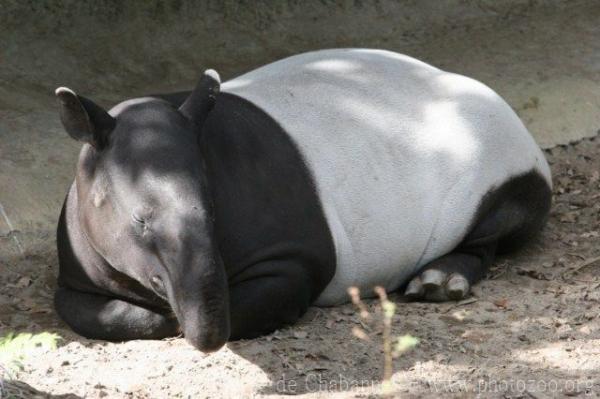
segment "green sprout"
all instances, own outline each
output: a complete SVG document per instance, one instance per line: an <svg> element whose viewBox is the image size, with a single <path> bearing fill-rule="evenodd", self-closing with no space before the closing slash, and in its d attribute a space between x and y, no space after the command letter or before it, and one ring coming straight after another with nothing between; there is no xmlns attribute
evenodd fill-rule
<svg viewBox="0 0 600 399"><path fill-rule="evenodd" d="M419 340L415 337L408 335L399 336L394 338L392 335L392 323L396 310L396 304L388 300L387 293L383 287L378 286L373 289L379 297L381 306L383 329L383 341L382 343L384 355L384 371L382 385L382 395L389 396L392 392L392 384L391 379L393 372L393 359L400 356L418 344ZM362 301L360 297L360 290L356 287L350 287L348 291L353 303L359 311L360 317L366 322L371 321L372 319L367 307ZM369 334L356 326L353 330L354 335L363 340L370 340ZM392 344L395 340L395 345Z"/></svg>
<svg viewBox="0 0 600 399"><path fill-rule="evenodd" d="M15 334L11 332L0 338L0 364L6 372L21 370L23 369L23 362L28 355L39 349L50 350L56 349L58 341L63 338L56 334L47 332L43 332L38 334L24 333Z"/></svg>

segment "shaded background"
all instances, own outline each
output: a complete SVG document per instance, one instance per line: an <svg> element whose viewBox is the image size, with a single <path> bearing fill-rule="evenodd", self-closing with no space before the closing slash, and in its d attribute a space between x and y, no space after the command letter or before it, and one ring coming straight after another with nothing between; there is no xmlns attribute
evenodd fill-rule
<svg viewBox="0 0 600 399"><path fill-rule="evenodd" d="M2 0L0 11L0 207L0 255L41 252L48 246L64 194L71 179L79 144L70 140L60 127L53 96L55 87L64 85L108 107L125 98L156 92L191 88L202 70L209 67L217 69L224 79L288 55L308 50L345 46L385 48L414 56L442 68L479 79L499 92L518 112L541 145L546 148L596 134L600 124L600 23L600 3L593 1L532 0L425 0L369 1L354 0L210 1L36 1Z"/></svg>
<svg viewBox="0 0 600 399"><path fill-rule="evenodd" d="M419 350L395 364L410 395L437 397L430 382L463 380L476 385L479 378L532 378L582 381L600 391L598 346L600 339L598 272L590 264L584 270L588 275L565 279L565 274L600 255L600 173L600 142L590 139L573 146L561 145L596 135L600 126L600 3L596 0L326 0L218 1L0 0L0 338L8 332L57 332L64 338L57 351L41 351L27 361L25 371L15 377L45 391L95 397L173 397L177 394L220 397L228 387L238 396L282 394L277 385L284 375L300 379L310 368L329 377L339 375L376 380L381 377L378 343L357 341L350 331L358 322L351 306L311 310L299 325L260 339L233 344L209 357L192 350L182 339L120 343L85 340L66 329L51 309L57 269L54 232L63 198L73 178L79 144L68 137L60 125L53 89L65 85L107 107L124 99L152 93L190 89L204 68L216 68L224 80L263 64L298 52L333 47L378 47L408 54L444 69L480 79L501 94L518 113L543 148L561 147L546 152L555 179L555 204L541 242L520 256L495 262L491 278L477 285L471 305L401 304L393 324L397 332L409 332L422 339Z"/></svg>

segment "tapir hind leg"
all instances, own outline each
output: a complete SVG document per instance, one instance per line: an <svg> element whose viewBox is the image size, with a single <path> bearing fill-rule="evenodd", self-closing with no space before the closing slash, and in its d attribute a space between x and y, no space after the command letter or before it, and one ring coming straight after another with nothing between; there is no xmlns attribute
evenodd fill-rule
<svg viewBox="0 0 600 399"><path fill-rule="evenodd" d="M452 252L437 259L426 265L407 285L405 295L412 299L434 301L457 300L464 298L469 292L472 285L484 277L497 252L507 252L521 246L540 231L546 220L551 205L551 190L545 179L535 170L509 180L501 186L489 192L482 201L470 232L460 245Z"/></svg>
<svg viewBox="0 0 600 399"><path fill-rule="evenodd" d="M84 293L66 288L59 288L55 295L55 307L61 318L77 333L91 339L97 339L118 341L136 339L157 339L176 335L180 332L178 323L174 315L163 313L139 306L135 304L118 299L95 294Z"/></svg>
<svg viewBox="0 0 600 399"><path fill-rule="evenodd" d="M485 274L493 258L496 245L492 244L468 250L463 248L439 258L425 266L409 283L404 294L409 298L415 300L422 299L435 302L450 300L460 300L468 294L471 286L481 279Z"/></svg>

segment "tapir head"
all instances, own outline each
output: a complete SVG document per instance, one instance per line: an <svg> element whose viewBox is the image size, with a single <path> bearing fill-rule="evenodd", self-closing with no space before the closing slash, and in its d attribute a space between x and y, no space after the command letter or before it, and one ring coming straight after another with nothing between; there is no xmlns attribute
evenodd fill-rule
<svg viewBox="0 0 600 399"><path fill-rule="evenodd" d="M217 350L226 342L230 335L227 279L214 237L210 195L198 141L202 126L215 101L220 84L218 74L210 70L205 72L196 88L179 108L163 100L148 98L126 101L107 112L89 99L79 96L66 87L55 90L59 101L61 120L70 137L85 143L79 159L76 181L80 224L91 245L114 268L135 280L159 297L168 302L176 315L186 338L195 347L203 351Z"/></svg>

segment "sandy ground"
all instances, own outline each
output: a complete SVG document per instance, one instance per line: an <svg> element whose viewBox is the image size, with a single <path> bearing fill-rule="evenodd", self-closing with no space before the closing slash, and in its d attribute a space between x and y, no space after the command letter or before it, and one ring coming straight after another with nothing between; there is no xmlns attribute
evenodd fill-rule
<svg viewBox="0 0 600 399"><path fill-rule="evenodd" d="M311 308L301 323L261 339L233 343L209 357L193 350L181 339L112 343L86 340L72 333L55 315L51 302L57 271L53 232L62 199L70 181L79 145L69 140L60 126L51 92L56 86L66 84L106 105L134 95L191 87L201 66L216 67L226 78L258 64L292 52L286 45L295 41L284 30L284 24L264 23L268 40L257 33L257 43L241 48L234 58L223 53L210 64L209 55L187 55L193 43L176 49L177 33L184 37L190 33L173 23L167 33L143 46L125 29L114 27L113 48L105 43L91 53L83 39L95 31L80 30L76 42L45 40L42 29L15 40L0 59L0 334L52 332L60 336L56 349L38 346L28 349L20 369L0 370L5 391L17 398L44 397L128 398L273 397L301 394L310 397L369 397L380 393L382 376L381 325L364 325L351 305L330 309ZM393 391L401 397L438 397L441 393L457 397L521 397L528 398L600 396L600 281L598 277L600 248L600 137L546 151L555 179L555 201L549 222L540 239L519 253L496 261L487 279L475 287L472 297L460 303L434 304L406 303L396 294L390 298L398 304L392 327L396 335L410 334L421 341L415 349L394 361ZM444 68L481 79L505 97L544 147L597 133L600 123L600 3L577 1L582 6L503 16L482 26L472 23L427 31L366 35L364 25L355 37L331 37L326 44L318 31L297 49L357 45L387 48L410 54ZM366 330L371 340L360 340L351 333L355 326ZM164 27L148 25L148 35L158 35ZM259 58L245 57L255 48L265 49ZM385 10L379 11L368 18L384 18ZM369 307L376 313L379 304L371 300Z"/></svg>
<svg viewBox="0 0 600 399"><path fill-rule="evenodd" d="M600 278L600 138L546 151L556 182L554 205L548 225L539 239L519 253L496 261L487 279L475 287L472 297L463 302L439 304L405 303L399 295L391 295L398 308L392 328L396 335L410 334L421 341L417 347L394 361L393 390L404 397L434 397L441 392L452 396L513 397L600 396ZM55 265L40 257L28 257L18 270L0 275L0 327L20 332L54 332L63 337L56 350L34 349L13 377L41 391L64 397L114 398L221 397L256 397L295 394L317 397L332 394L342 397L365 397L380 392L383 362L380 323L363 323L351 305L328 309L312 308L299 324L260 339L231 343L215 354L204 355L194 350L181 338L158 341L139 341L112 343L86 340L72 333L59 321L51 308L52 288L47 279L54 274ZM368 342L353 336L353 327L365 328L371 338ZM372 312L377 313L378 301L367 301Z"/></svg>

